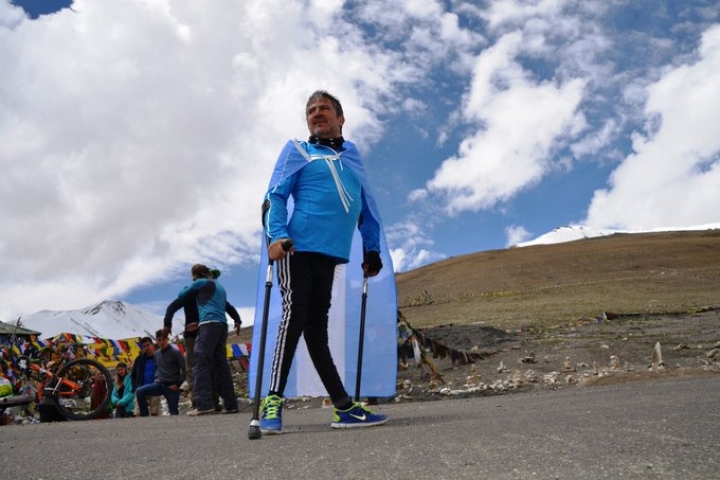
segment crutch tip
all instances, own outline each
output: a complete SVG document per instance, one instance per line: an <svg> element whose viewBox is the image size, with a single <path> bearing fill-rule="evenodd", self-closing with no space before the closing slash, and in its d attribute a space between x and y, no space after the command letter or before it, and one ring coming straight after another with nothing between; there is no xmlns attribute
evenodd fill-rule
<svg viewBox="0 0 720 480"><path fill-rule="evenodd" d="M260 428L259 425L250 425L248 435L249 440L259 439L262 437L262 433Z"/></svg>

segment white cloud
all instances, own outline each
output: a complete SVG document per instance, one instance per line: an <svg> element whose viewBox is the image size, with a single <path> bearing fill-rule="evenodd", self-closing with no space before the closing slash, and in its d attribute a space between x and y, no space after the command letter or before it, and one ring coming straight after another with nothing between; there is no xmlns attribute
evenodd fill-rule
<svg viewBox="0 0 720 480"><path fill-rule="evenodd" d="M635 133L632 152L612 174L609 188L596 191L589 209L586 224L593 227L635 229L668 226L685 226L717 222L720 202L720 137L717 133L717 126L720 122L720 95L716 87L720 84L720 26L714 26L703 33L697 61L669 69L660 80L647 87L647 134Z"/></svg>
<svg viewBox="0 0 720 480"><path fill-rule="evenodd" d="M445 258L443 255L424 249L408 251L402 248L398 248L396 249L391 249L390 253L393 263L396 272L402 272L412 270L419 267Z"/></svg>
<svg viewBox="0 0 720 480"><path fill-rule="evenodd" d="M505 228L506 244L505 246L508 247L514 246L522 242L526 241L530 237L531 233L526 230L523 226L513 225Z"/></svg>
<svg viewBox="0 0 720 480"><path fill-rule="evenodd" d="M408 200L412 202L418 201L427 198L428 195L427 190L423 189L415 189L408 194Z"/></svg>
<svg viewBox="0 0 720 480"><path fill-rule="evenodd" d="M4 0L0 2L0 62L3 66L3 81L0 85L0 169L0 222L7 226L0 237L0 268L5 273L0 284L16 310L27 312L39 308L77 308L105 298L112 298L176 272L181 266L207 260L219 265L251 261L257 254L258 208L276 156L288 136L307 136L303 113L305 99L315 88L325 88L340 96L347 112L346 134L365 147L378 138L384 128L371 108L405 78L406 68L393 52L367 46L355 26L333 17L341 4L329 1L304 2L279 0L214 2L213 8L177 1L150 3L138 0L118 4L76 0L71 9L32 22Z"/></svg>
<svg viewBox="0 0 720 480"><path fill-rule="evenodd" d="M14 6L8 2L0 2L0 27L12 29L23 21L27 17L21 8Z"/></svg>
<svg viewBox="0 0 720 480"><path fill-rule="evenodd" d="M443 13L443 9L437 1L433 0L403 0L405 11L413 18L424 19L435 19Z"/></svg>
<svg viewBox="0 0 720 480"><path fill-rule="evenodd" d="M467 68L465 64L468 53L476 49L485 42L481 34L475 29L459 27L458 13L446 11L441 3L436 0L385 0L366 2L359 6L358 19L370 26L379 41L398 42L401 46L397 51L418 68L408 73L413 76L415 81L422 81L421 71L439 63L444 63L442 68L459 69Z"/></svg>
<svg viewBox="0 0 720 480"><path fill-rule="evenodd" d="M521 0L505 0L501 1L492 2L487 10L480 14L487 20L489 29L497 29L502 27L522 25L529 19L533 18L551 17L558 18L564 5L575 2L572 0L542 0L529 2Z"/></svg>
<svg viewBox="0 0 720 480"><path fill-rule="evenodd" d="M501 37L496 44L482 52L477 58L472 84L463 109L463 118L481 126L476 132L461 143L458 155L444 161L427 187L430 192L445 196L449 213L489 208L499 201L508 199L524 188L538 182L552 166L551 155L563 138L576 135L585 125L584 118L576 112L583 95L584 82L577 78L561 84L548 81L534 81L515 58L519 53L523 40L522 33L515 32Z"/></svg>
<svg viewBox="0 0 720 480"><path fill-rule="evenodd" d="M602 57L613 45L601 28L597 19L611 6L593 2L539 0L534 2L514 1L491 2L486 9L477 10L465 5L464 10L483 19L490 33L496 36L492 44L475 57L470 68L470 84L461 109L450 117L447 126L440 129L438 144L444 146L454 129L467 124L469 132L461 141L457 153L443 162L426 186L431 200L437 203L439 196L445 203L447 212L454 214L493 208L500 203L509 202L522 191L537 186L549 172L570 171L573 167L572 157L561 151L570 145L577 156L587 156L614 142L621 132L618 119L603 118L597 128L585 117L586 102L603 100L595 89L608 87L613 79L612 64ZM526 68L528 57L542 66ZM590 110L596 115L598 108L594 104Z"/></svg>
<svg viewBox="0 0 720 480"><path fill-rule="evenodd" d="M433 241L427 234L427 229L415 222L408 220L385 227L385 231L389 245L398 245L398 248L391 248L390 253L395 271L400 272L410 270L433 261L442 259L445 256L428 249L433 246Z"/></svg>
<svg viewBox="0 0 720 480"><path fill-rule="evenodd" d="M595 130L591 132L579 141L572 144L570 148L576 158L580 158L597 154L602 148L606 146L616 137L619 132L619 127L615 119L612 118L607 120L599 131Z"/></svg>

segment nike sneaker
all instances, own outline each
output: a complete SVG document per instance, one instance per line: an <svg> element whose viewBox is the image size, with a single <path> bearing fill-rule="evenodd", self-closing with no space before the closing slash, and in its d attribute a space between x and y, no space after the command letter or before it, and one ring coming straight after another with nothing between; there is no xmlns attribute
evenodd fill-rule
<svg viewBox="0 0 720 480"><path fill-rule="evenodd" d="M261 406L260 421L260 430L266 434L278 434L282 433L282 411L283 399L276 395L271 395L263 399Z"/></svg>
<svg viewBox="0 0 720 480"><path fill-rule="evenodd" d="M344 410L335 409L333 421L330 426L333 428L357 428L381 425L387 422L388 418L386 415L376 414L359 403L355 403L351 408Z"/></svg>

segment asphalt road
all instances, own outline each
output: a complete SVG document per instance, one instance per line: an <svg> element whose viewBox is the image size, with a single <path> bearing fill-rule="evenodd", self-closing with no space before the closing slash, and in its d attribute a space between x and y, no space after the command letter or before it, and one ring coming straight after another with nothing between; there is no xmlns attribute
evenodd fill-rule
<svg viewBox="0 0 720 480"><path fill-rule="evenodd" d="M391 417L387 425L364 429L337 431L330 429L331 410L318 408L289 410L284 413L286 434L248 440L249 414L196 417L161 417L0 427L0 478L7 479L223 479L557 479L720 479L720 375L700 378L679 379L601 387L380 406L376 408Z"/></svg>

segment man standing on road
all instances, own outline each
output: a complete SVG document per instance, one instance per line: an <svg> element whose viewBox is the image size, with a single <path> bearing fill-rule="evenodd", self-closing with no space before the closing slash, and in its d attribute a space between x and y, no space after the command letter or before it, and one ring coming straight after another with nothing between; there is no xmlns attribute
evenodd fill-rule
<svg viewBox="0 0 720 480"><path fill-rule="evenodd" d="M328 317L336 265L349 263L353 232L359 225L364 251L363 272L368 278L377 275L383 266L380 257L380 223L365 178L364 169L356 146L342 138L342 127L345 120L340 102L326 91L315 91L306 104L306 120L310 135L309 142L289 141L280 155L264 203L264 227L269 241L268 256L278 264L278 283L281 291L283 311L273 359L269 392L261 404L260 429L269 434L282 432L282 404L289 373L300 337L304 337L313 364L334 405L333 429L380 425L388 421L385 415L375 414L358 403L353 403L345 389L330 351L328 335ZM294 202L294 209L289 219L288 201L291 196ZM294 242L287 252L288 238Z"/></svg>

